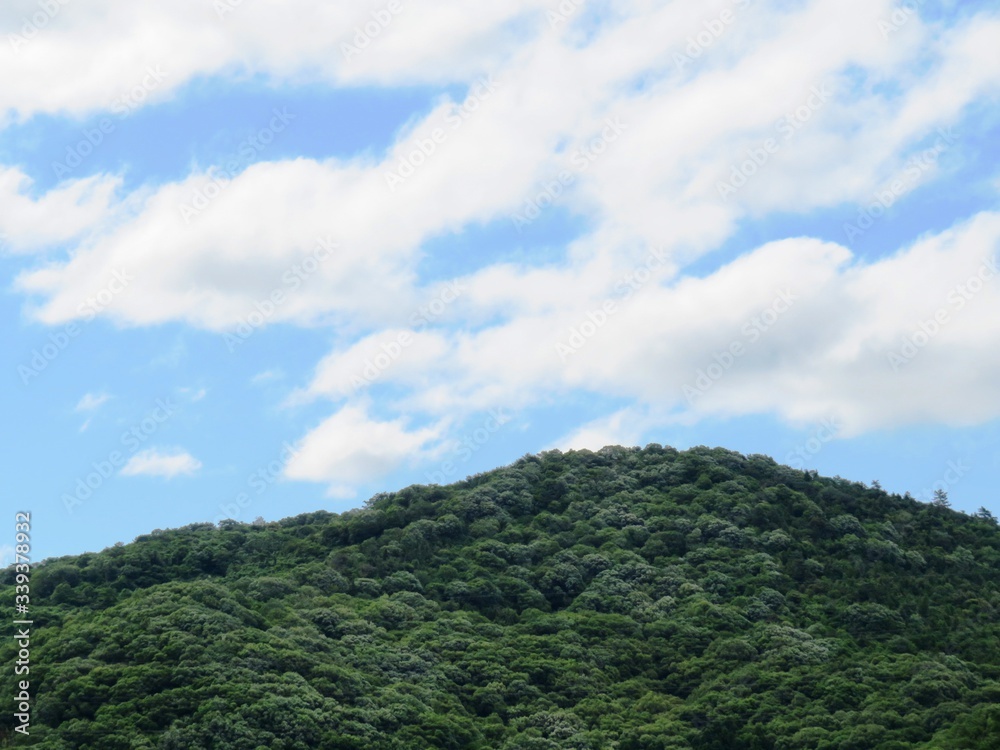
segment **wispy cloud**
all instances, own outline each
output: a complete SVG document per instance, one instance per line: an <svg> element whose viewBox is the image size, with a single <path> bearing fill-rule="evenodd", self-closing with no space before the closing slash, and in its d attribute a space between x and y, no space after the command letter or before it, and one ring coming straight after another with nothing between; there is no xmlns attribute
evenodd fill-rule
<svg viewBox="0 0 1000 750"><path fill-rule="evenodd" d="M95 411L112 398L109 394L103 393L98 394L88 393L81 398L75 408L75 412L88 412Z"/></svg>
<svg viewBox="0 0 1000 750"><path fill-rule="evenodd" d="M279 369L270 369L257 373L251 380L251 384L258 385L282 379L286 376L283 371Z"/></svg>
<svg viewBox="0 0 1000 750"><path fill-rule="evenodd" d="M132 457L120 472L122 476L152 476L170 479L177 476L192 475L202 467L202 463L187 452L180 449L161 449L153 448L141 452Z"/></svg>

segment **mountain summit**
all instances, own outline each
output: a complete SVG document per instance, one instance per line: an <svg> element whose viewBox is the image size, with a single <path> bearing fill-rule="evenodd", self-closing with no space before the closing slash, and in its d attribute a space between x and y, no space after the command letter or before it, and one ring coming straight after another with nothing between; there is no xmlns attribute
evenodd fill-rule
<svg viewBox="0 0 1000 750"><path fill-rule="evenodd" d="M203 524L152 533L102 552L49 560L32 574L32 746L52 750L416 750L420 749L573 750L996 750L1000 745L1000 532L989 513L971 517L862 484L782 467L767 457L699 447L684 452L653 446L539 454L448 486L414 486L372 498L363 509L338 514L319 512L267 524ZM9 711L0 720L0 747L21 746ZM16 646L9 637L0 642L0 661L14 663ZM0 693L16 695L15 675L3 670ZM13 597L13 568L0 577L6 601Z"/></svg>

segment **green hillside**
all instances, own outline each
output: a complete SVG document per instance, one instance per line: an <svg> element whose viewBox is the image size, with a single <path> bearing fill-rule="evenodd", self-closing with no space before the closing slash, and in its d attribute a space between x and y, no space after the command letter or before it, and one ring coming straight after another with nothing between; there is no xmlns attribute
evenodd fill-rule
<svg viewBox="0 0 1000 750"><path fill-rule="evenodd" d="M30 739L15 734L9 709L0 717L0 747L28 746L56 750L276 750L417 748L682 750L871 750L1000 748L1000 532L988 513L973 517L849 481L788 469L767 458L702 447L683 452L655 446L541 454L449 486L417 486L373 498L364 509L339 515L321 512L257 526L232 522L154 533L99 553L50 560L32 573L32 680L35 691ZM13 639L0 640L0 691L8 707L15 693ZM13 601L13 571L2 576L3 601Z"/></svg>

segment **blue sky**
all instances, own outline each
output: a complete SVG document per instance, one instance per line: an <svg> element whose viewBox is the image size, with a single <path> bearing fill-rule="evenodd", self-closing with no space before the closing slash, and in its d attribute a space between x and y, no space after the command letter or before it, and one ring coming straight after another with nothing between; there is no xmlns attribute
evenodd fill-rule
<svg viewBox="0 0 1000 750"><path fill-rule="evenodd" d="M32 510L36 558L97 550L157 528L357 507L374 493L417 483L454 481L542 450L627 445L720 446L926 498L943 487L957 509L1000 511L1000 320L999 13L991 3L905 3L865 0L669 2L510 2L479 9L460 2L361 2L339 9L293 0L280 6L186 0L158 8L100 1L57 7L13 0L0 14L0 232L3 404L8 420L6 511Z"/></svg>

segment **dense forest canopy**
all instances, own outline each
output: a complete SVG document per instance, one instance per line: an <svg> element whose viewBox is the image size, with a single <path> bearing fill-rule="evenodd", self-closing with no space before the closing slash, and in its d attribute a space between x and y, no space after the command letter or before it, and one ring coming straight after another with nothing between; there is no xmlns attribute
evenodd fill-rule
<svg viewBox="0 0 1000 750"><path fill-rule="evenodd" d="M655 446L544 453L449 486L416 486L376 496L362 509L341 514L320 512L260 525L226 522L152 533L102 552L49 560L32 573L32 683L35 693L30 740L14 734L10 711L0 719L0 747L29 746L54 750L348 750L415 749L622 750L996 750L1000 745L1000 532L989 513L971 516L857 483L782 467L767 457L701 447L684 452ZM0 682L5 701L16 693L13 671L5 666ZM13 570L0 577L5 602L13 599ZM0 640L0 661L13 664L14 645Z"/></svg>

